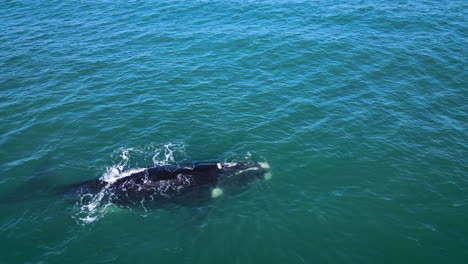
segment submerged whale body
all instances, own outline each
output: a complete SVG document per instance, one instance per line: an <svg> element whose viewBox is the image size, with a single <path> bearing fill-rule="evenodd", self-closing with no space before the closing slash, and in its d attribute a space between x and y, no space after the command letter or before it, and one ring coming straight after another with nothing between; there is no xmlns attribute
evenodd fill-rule
<svg viewBox="0 0 468 264"><path fill-rule="evenodd" d="M269 177L268 169L269 167L267 163L248 162L230 163L203 162L184 165L163 165L140 170L115 179L105 179L101 178L73 185L73 187L78 187L79 191L82 195L100 193L106 196L108 200L114 204L118 204L125 205L151 201L175 200L190 197L195 197L204 198L209 197L214 198L222 194L225 188L234 189L244 186L256 180Z"/></svg>

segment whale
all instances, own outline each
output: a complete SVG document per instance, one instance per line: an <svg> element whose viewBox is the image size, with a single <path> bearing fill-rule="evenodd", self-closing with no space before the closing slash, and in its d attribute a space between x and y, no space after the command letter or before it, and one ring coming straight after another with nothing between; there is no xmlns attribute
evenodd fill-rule
<svg viewBox="0 0 468 264"><path fill-rule="evenodd" d="M271 178L270 168L268 163L264 162L195 162L191 163L174 165L163 165L135 170L132 170L117 177L110 179L103 177L74 184L67 186L67 189L72 189L79 193L79 197L95 197L100 195L113 204L125 206L150 202L155 203L170 201L174 202L198 199L216 198L227 192L237 191L254 182Z"/></svg>

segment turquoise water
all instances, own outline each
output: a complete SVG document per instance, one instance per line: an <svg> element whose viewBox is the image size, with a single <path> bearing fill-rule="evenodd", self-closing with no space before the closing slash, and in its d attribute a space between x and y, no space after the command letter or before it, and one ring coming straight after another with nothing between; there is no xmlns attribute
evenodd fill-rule
<svg viewBox="0 0 468 264"><path fill-rule="evenodd" d="M443 0L383 1L97 1L1 1L0 9L0 263L468 263L467 70L467 1ZM172 205L148 210L141 208L124 209L103 203L95 196L92 204L76 196L54 195L53 188L95 178L118 175L123 171L159 164L203 160L237 161L246 160L269 162L273 176L271 180L255 183L238 195L223 195L201 206Z"/></svg>

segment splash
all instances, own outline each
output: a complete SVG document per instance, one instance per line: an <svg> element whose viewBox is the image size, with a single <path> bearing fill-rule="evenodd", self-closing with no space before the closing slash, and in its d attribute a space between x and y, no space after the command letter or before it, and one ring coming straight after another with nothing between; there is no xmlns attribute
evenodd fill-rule
<svg viewBox="0 0 468 264"><path fill-rule="evenodd" d="M78 200L76 203L76 212L73 217L80 224L89 224L105 216L109 210L108 208L113 207L112 200L113 193L110 188L111 184L120 179L135 173L143 171L147 167L138 167L138 164L147 163L150 158L153 166L157 166L173 164L178 160L184 158L185 154L185 144L181 143L169 143L161 146L151 146L143 148L121 148L112 156L116 164L106 168L100 179L107 183L98 193L90 193L84 192L78 194Z"/></svg>

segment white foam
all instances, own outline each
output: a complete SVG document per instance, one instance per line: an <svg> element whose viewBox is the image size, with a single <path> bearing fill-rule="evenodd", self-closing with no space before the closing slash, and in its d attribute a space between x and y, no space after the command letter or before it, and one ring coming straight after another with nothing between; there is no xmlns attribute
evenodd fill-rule
<svg viewBox="0 0 468 264"><path fill-rule="evenodd" d="M161 147L154 150L154 155L152 159L154 166L162 165L166 165L170 163L175 161L175 158L174 153L183 153L184 151L184 144L182 143L167 143L169 144L165 144Z"/></svg>
<svg viewBox="0 0 468 264"><path fill-rule="evenodd" d="M83 218L80 219L85 223L88 224L94 222L97 218L97 216L91 217L92 216L87 216Z"/></svg>
<svg viewBox="0 0 468 264"><path fill-rule="evenodd" d="M76 218L80 224L87 224L91 223L104 216L107 212L107 207L112 204L108 201L103 201L103 199L107 193L109 184L106 186L96 194L92 194L88 193L82 195L80 201L77 202L77 205L79 205L80 211L76 216ZM86 200L89 196L92 200Z"/></svg>
<svg viewBox="0 0 468 264"><path fill-rule="evenodd" d="M121 155L122 159L126 161L127 160L129 159L129 151L133 151L134 149L132 148L128 148L130 149L122 149L122 151Z"/></svg>

